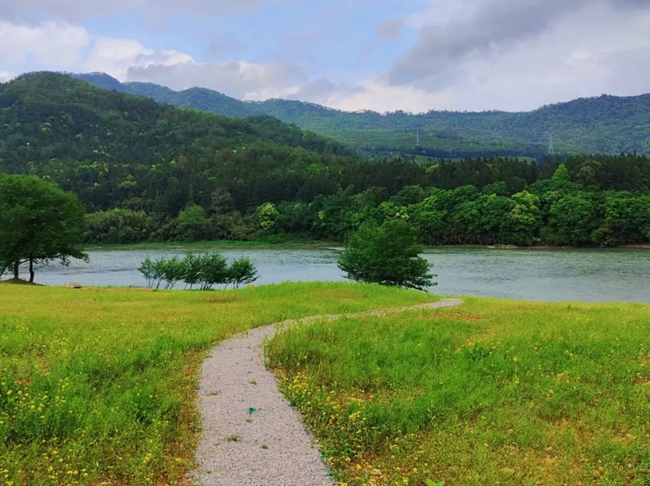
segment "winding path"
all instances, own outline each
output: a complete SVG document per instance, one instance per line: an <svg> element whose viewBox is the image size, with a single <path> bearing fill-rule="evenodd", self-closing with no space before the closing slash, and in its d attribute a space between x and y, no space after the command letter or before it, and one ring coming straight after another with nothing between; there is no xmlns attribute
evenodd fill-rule
<svg viewBox="0 0 650 486"><path fill-rule="evenodd" d="M275 376L265 368L262 346L265 338L271 338L276 330L274 325L252 330L242 337L233 338L218 344L203 364L199 392L203 433L196 455L199 468L192 477L200 486L333 486L312 435L307 432L297 411L292 408L278 390ZM383 316L406 311L458 306L463 302L454 298L433 303L403 308L386 309L343 315L350 316L372 315ZM278 326L324 320L338 320L342 315L309 317L275 324Z"/></svg>

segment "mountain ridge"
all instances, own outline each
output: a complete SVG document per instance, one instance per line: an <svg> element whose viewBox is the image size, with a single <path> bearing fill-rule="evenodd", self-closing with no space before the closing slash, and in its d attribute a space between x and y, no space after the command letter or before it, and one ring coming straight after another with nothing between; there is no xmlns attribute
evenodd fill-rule
<svg viewBox="0 0 650 486"><path fill-rule="evenodd" d="M401 111L382 113L369 110L348 112L301 101L277 99L262 101L242 101L207 88L194 88L178 91L151 83L123 83L103 73L77 74L76 76L97 86L148 97L156 101L237 118L261 115L270 115L280 120L329 137L370 155L401 155L452 158L503 155L542 158L549 152L549 142L552 138L557 152L565 155L592 153L615 154L626 152L650 153L650 94L623 97L607 95L549 104L528 112L485 111L477 112L430 111L418 114Z"/></svg>

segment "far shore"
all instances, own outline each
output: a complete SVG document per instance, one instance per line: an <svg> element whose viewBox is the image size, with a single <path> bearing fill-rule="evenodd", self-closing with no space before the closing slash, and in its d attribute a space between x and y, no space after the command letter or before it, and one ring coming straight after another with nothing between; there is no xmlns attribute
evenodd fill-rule
<svg viewBox="0 0 650 486"><path fill-rule="evenodd" d="M220 240L216 241L186 242L147 242L131 244L97 244L85 245L85 251L119 251L142 250L195 250L218 249L241 249L245 248L268 249L296 249L343 248L344 243L328 241L308 240L292 240L273 242L256 240L252 241L239 241ZM424 245L427 251L437 249L486 249L567 250L609 250L613 249L642 250L650 250L650 244L631 244L612 247L584 247L540 245L526 246L504 245L475 245Z"/></svg>

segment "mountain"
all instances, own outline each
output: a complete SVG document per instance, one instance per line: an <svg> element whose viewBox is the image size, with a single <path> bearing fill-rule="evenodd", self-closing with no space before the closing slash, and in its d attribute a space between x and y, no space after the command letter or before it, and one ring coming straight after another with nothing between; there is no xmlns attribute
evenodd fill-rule
<svg viewBox="0 0 650 486"><path fill-rule="evenodd" d="M650 94L631 97L602 96L549 105L533 111L513 113L500 111L468 112L431 111L423 114L362 112L346 112L304 102L275 99L259 102L244 102L206 88L193 88L179 92L150 83L122 83L106 74L94 73L75 76L101 87L148 97L160 102L238 118L260 115L269 115L311 131L333 138L354 148L373 154L396 153L437 157L452 157L502 155L526 155L538 157L547 153L551 137L556 151L563 154L582 153L617 154L623 152L650 153Z"/></svg>
<svg viewBox="0 0 650 486"><path fill-rule="evenodd" d="M67 190L75 192L90 210L108 209L120 206L173 216L189 204L211 207L215 193L227 194L229 204L244 210L269 201L294 200L299 193L330 193L332 185L331 179L358 162L347 148L332 140L281 122L271 116L258 116L241 120L160 104L146 98L98 88L81 80L54 73L31 73L0 86L0 173L31 173L51 178Z"/></svg>

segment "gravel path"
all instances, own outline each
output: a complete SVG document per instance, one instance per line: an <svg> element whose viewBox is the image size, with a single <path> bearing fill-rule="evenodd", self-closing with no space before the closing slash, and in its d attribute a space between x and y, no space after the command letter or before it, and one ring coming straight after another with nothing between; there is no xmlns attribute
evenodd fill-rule
<svg viewBox="0 0 650 486"><path fill-rule="evenodd" d="M333 486L312 436L305 429L300 416L287 402L277 387L275 376L265 368L263 354L263 339L272 337L276 327L272 325L252 330L244 336L227 340L217 346L203 365L199 391L203 433L196 455L199 468L193 475L195 481L202 486L226 485L231 486ZM463 301L450 299L433 303L398 309L387 309L347 315L371 315L382 316L410 310L459 306ZM279 326L325 319L336 320L342 315L308 317L300 320L278 323Z"/></svg>

